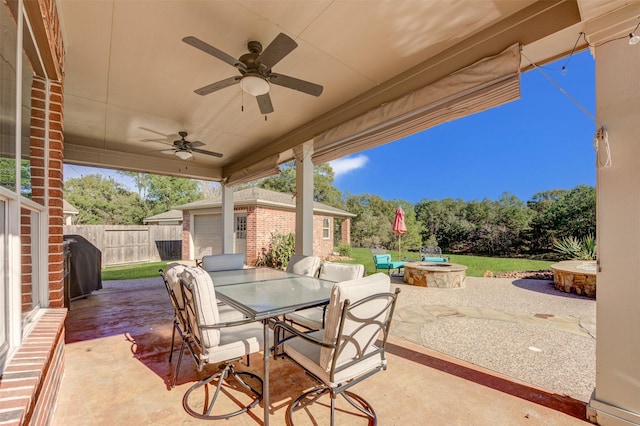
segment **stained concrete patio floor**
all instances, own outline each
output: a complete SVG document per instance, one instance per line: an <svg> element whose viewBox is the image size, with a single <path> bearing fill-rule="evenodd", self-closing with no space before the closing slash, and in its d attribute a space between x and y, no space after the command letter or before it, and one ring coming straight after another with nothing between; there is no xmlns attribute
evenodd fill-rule
<svg viewBox="0 0 640 426"><path fill-rule="evenodd" d="M495 342L486 341L486 335L495 333L494 326L485 331L468 321L504 326L522 326L524 335L536 334L541 328L559 340L573 334L588 341L586 336L577 334L570 317L583 318L588 329L590 302L549 293L536 283L489 281L468 278L466 289L454 290L427 289L406 286L393 279L402 291L393 332L388 345L388 369L355 386L353 390L370 402L377 412L380 425L524 425L585 425L585 402L578 396L525 382L495 371L500 369L481 367L423 346L429 341L465 340L459 345L439 343L443 348L463 357L475 334L477 342L474 352L486 353ZM175 389L169 387L175 365L168 364L171 341L172 313L161 279L104 282L104 288L85 299L73 301L67 321L65 355L65 372L52 425L122 425L145 424L169 425L205 423L188 415L182 408L182 396L194 381L212 372L212 367L198 374L192 360L185 357ZM278 359L270 362L271 391L270 422L275 425L284 425L287 405L298 395L313 385L313 381L290 361ZM295 420L302 424L328 424L327 396ZM235 417L226 423L232 425L262 424L263 410L261 404L249 413ZM367 424L367 421L340 403L337 424ZM523 365L530 362L499 350L497 354L486 356L498 365ZM248 370L262 376L262 354L253 354L250 367L239 365L237 370ZM503 302L481 302L494 291L502 294ZM570 308L553 308L554 296L559 306L577 301L585 306ZM547 348L537 340L540 352L525 349L533 354L546 354ZM515 297L521 290L528 296L524 302ZM229 394L238 399L244 397L229 389ZM438 327L441 321L452 323L450 327ZM548 370L559 370L556 363ZM219 402L234 404L226 398ZM502 309L504 302L511 310ZM518 343L516 352L523 350Z"/></svg>

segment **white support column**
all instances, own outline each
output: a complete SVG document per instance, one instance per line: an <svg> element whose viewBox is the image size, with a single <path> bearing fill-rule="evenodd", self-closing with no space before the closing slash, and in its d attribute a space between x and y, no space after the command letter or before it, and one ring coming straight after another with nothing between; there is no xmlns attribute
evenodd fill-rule
<svg viewBox="0 0 640 426"><path fill-rule="evenodd" d="M640 168L638 164L640 157L640 81L637 76L640 65L640 46L630 46L625 39L604 44L595 49L597 116L599 123L607 128L611 157L611 166L597 169L597 236L599 267L597 282L596 388L589 406L590 419L601 425L621 425L640 424L640 266ZM605 163L607 147L601 142L599 149L600 163Z"/></svg>
<svg viewBox="0 0 640 426"><path fill-rule="evenodd" d="M221 208L222 212L222 228L223 232L222 239L222 249L223 253L234 253L234 229L235 225L234 216L234 198L232 189L229 185L221 184L222 194L222 204Z"/></svg>
<svg viewBox="0 0 640 426"><path fill-rule="evenodd" d="M296 217L295 254L313 255L313 195L314 185L313 181L314 173L314 166L311 159L313 152L313 142L307 142L295 148L296 166Z"/></svg>

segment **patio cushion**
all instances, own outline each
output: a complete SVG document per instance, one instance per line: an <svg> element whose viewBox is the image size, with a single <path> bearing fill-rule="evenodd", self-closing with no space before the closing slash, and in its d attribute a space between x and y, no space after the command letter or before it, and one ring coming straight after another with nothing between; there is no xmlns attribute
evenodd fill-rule
<svg viewBox="0 0 640 426"><path fill-rule="evenodd" d="M422 261L427 262L441 262L443 263L447 261L445 258L439 257L426 257L422 259Z"/></svg>
<svg viewBox="0 0 640 426"><path fill-rule="evenodd" d="M316 256L308 256L295 254L291 256L291 257L287 266L286 271L294 274L316 277L320 268L321 262L320 258Z"/></svg>
<svg viewBox="0 0 640 426"><path fill-rule="evenodd" d="M176 302L181 311L184 309L184 301L182 297L182 292L180 286L180 275L184 270L186 266L182 264L176 263L171 263L167 265L167 270L165 276L176 298Z"/></svg>
<svg viewBox="0 0 640 426"><path fill-rule="evenodd" d="M217 302L213 284L210 275L202 269L193 267L186 267L180 276L186 285L191 288L193 295L190 295L187 291L186 298L193 297L193 302L198 323L192 325L194 332L199 333L198 324L218 324L220 320ZM220 331L213 329L203 329L199 337L204 351L207 349L218 345L220 341Z"/></svg>
<svg viewBox="0 0 640 426"><path fill-rule="evenodd" d="M202 269L209 272L243 269L245 262L245 257L244 253L235 253L231 254L225 254L207 255L202 258Z"/></svg>
<svg viewBox="0 0 640 426"><path fill-rule="evenodd" d="M334 344L338 335L338 325L342 312L344 301L349 300L351 304L371 295L390 291L390 277L382 273L377 273L368 277L337 283L332 290L325 321L325 332L323 336L324 342ZM331 366L334 349L322 348L320 358L320 366L327 371ZM374 313L380 311L378 303L369 303L353 310L358 316L367 317L368 310ZM357 333L357 343L363 348L367 346L373 337L365 332ZM347 347L340 355L338 359L338 366L352 358L353 351ZM343 334L350 334L361 324L355 324L347 319L344 325ZM379 327L372 327L372 332L379 333ZM383 301L378 302L384 306Z"/></svg>
<svg viewBox="0 0 640 426"><path fill-rule="evenodd" d="M348 264L342 263L324 262L321 267L319 278L330 281L338 282L356 279L364 276L365 272L364 265L358 264Z"/></svg>

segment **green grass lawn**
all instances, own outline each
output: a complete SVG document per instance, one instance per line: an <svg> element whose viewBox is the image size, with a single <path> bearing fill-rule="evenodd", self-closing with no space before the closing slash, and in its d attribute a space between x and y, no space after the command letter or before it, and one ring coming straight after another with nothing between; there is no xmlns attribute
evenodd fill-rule
<svg viewBox="0 0 640 426"><path fill-rule="evenodd" d="M158 272L161 268L165 270L168 262L164 261L159 262L140 263L117 266L112 266L104 268L101 274L102 280L121 280L155 277L160 277Z"/></svg>
<svg viewBox="0 0 640 426"><path fill-rule="evenodd" d="M468 266L466 276L481 277L487 269L494 274L511 271L530 271L547 270L553 262L523 259L500 258L460 255L450 255L451 262ZM102 280L120 280L155 277L159 277L158 271L160 268L165 269L168 262L152 262L109 267L102 269ZM375 273L375 268L370 250L363 248L352 248L352 260L344 262L364 264L367 275ZM419 260L419 254L415 252L401 252L400 260ZM393 260L398 260L398 252L389 250Z"/></svg>
<svg viewBox="0 0 640 426"><path fill-rule="evenodd" d="M472 276L481 277L486 270L490 271L494 274L502 272L515 271L529 271L548 270L550 265L555 262L523 259L486 257L462 255L450 255L450 262L464 265L468 267L465 275ZM365 248L352 248L352 260L344 263L357 263L365 265L367 275L371 274L375 272L375 267L370 250ZM415 252L402 252L399 258L398 252L389 250L393 260L419 260L419 253Z"/></svg>

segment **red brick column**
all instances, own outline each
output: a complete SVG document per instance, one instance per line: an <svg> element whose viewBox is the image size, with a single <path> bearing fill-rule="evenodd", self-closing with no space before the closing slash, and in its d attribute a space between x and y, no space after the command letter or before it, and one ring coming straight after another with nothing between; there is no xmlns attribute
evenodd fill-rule
<svg viewBox="0 0 640 426"><path fill-rule="evenodd" d="M31 126L30 155L32 182L32 197L34 201L47 206L49 214L49 238L48 242L49 286L49 306L54 307L62 307L64 303L63 292L63 192L63 84L56 82L50 82L48 92L46 80L35 76L32 88L32 111ZM50 109L48 127L45 115L47 95ZM46 144L46 134L49 138L48 151ZM48 195L48 205L46 205L46 195ZM48 175L45 174L48 166Z"/></svg>
<svg viewBox="0 0 640 426"><path fill-rule="evenodd" d="M350 218L346 218L342 221L341 230L341 236L342 242L344 242L350 244L350 224L351 220Z"/></svg>
<svg viewBox="0 0 640 426"><path fill-rule="evenodd" d="M189 260L191 255L190 254L190 244L191 240L190 225L190 220L191 216L189 211L183 211L182 234L182 260Z"/></svg>

